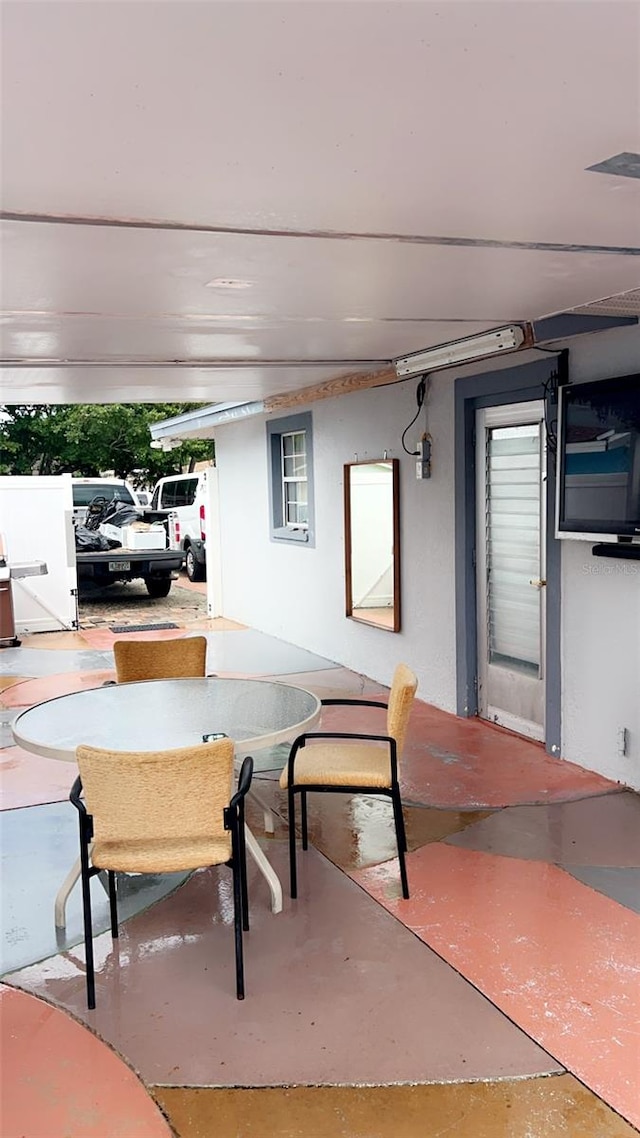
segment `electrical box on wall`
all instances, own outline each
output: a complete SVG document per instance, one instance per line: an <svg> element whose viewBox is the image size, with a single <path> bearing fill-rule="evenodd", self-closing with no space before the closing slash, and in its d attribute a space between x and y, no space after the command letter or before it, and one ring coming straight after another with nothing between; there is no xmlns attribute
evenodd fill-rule
<svg viewBox="0 0 640 1138"><path fill-rule="evenodd" d="M418 480L429 479L431 476L431 440L428 436L419 441L419 456L416 461L416 477Z"/></svg>

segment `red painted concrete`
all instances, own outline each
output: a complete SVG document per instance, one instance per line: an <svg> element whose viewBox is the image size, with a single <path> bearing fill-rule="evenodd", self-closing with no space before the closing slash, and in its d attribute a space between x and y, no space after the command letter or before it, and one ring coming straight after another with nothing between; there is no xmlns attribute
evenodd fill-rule
<svg viewBox="0 0 640 1138"><path fill-rule="evenodd" d="M19 747L15 746L0 750L0 810L4 810L62 801L68 799L70 789L78 770L74 764L33 755Z"/></svg>
<svg viewBox="0 0 640 1138"><path fill-rule="evenodd" d="M478 988L527 1033L631 1123L640 1126L640 917L581 883L554 865L505 857L433 843L407 856L411 900L399 898L397 862L353 873L353 877L402 922Z"/></svg>
<svg viewBox="0 0 640 1138"><path fill-rule="evenodd" d="M471 809L494 808L509 805L551 802L602 794L618 789L618 785L583 768L548 756L541 745L476 718L462 719L416 699L412 712L400 773L402 795L405 801L452 809ZM325 730L342 723L348 731L380 730L383 714L371 709L329 709L323 713L322 725Z"/></svg>
<svg viewBox="0 0 640 1138"><path fill-rule="evenodd" d="M0 985L2 1048L2 1079L1 1132L4 1138L164 1138L171 1138L171 1129L135 1074L110 1048L65 1013L23 992Z"/></svg>
<svg viewBox="0 0 640 1138"><path fill-rule="evenodd" d="M78 691L100 687L106 681L115 679L115 670L102 670L82 672L65 672L27 680L3 691L1 705L9 708L28 707L53 698Z"/></svg>

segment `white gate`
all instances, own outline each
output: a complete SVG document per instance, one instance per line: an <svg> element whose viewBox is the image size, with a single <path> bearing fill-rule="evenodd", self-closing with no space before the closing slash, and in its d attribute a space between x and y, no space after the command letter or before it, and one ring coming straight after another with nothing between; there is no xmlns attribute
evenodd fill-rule
<svg viewBox="0 0 640 1138"><path fill-rule="evenodd" d="M47 575L12 579L12 586L16 633L78 629L76 556L72 517L73 504L71 474L57 476L0 476L0 531L4 536L8 562L43 561L47 564Z"/></svg>

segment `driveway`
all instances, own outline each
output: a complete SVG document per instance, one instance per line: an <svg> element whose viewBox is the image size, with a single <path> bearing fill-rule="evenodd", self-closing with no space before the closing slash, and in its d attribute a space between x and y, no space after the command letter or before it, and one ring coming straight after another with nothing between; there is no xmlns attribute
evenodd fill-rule
<svg viewBox="0 0 640 1138"><path fill-rule="evenodd" d="M206 583L190 582L182 570L178 580L174 581L169 595L165 598L150 599L143 581L124 583L98 589L82 586L79 595L79 619L81 628L89 628L115 625L173 623L181 626L207 617Z"/></svg>

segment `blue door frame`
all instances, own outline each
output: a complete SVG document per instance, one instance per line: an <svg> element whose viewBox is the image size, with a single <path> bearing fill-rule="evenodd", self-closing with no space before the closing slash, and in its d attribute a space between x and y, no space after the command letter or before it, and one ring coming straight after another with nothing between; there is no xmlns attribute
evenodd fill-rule
<svg viewBox="0 0 640 1138"><path fill-rule="evenodd" d="M475 565L476 533L476 462L475 429L476 410L483 408L544 398L548 428L552 428L557 415L555 394L561 353L548 355L529 364L457 380L455 384L455 544L457 713L462 716L475 716L478 710L477 682L478 668L477 615ZM560 640L561 572L560 543L555 537L555 456L550 447L546 487L547 505L546 629L545 746L548 753L559 756L561 752L561 673Z"/></svg>

